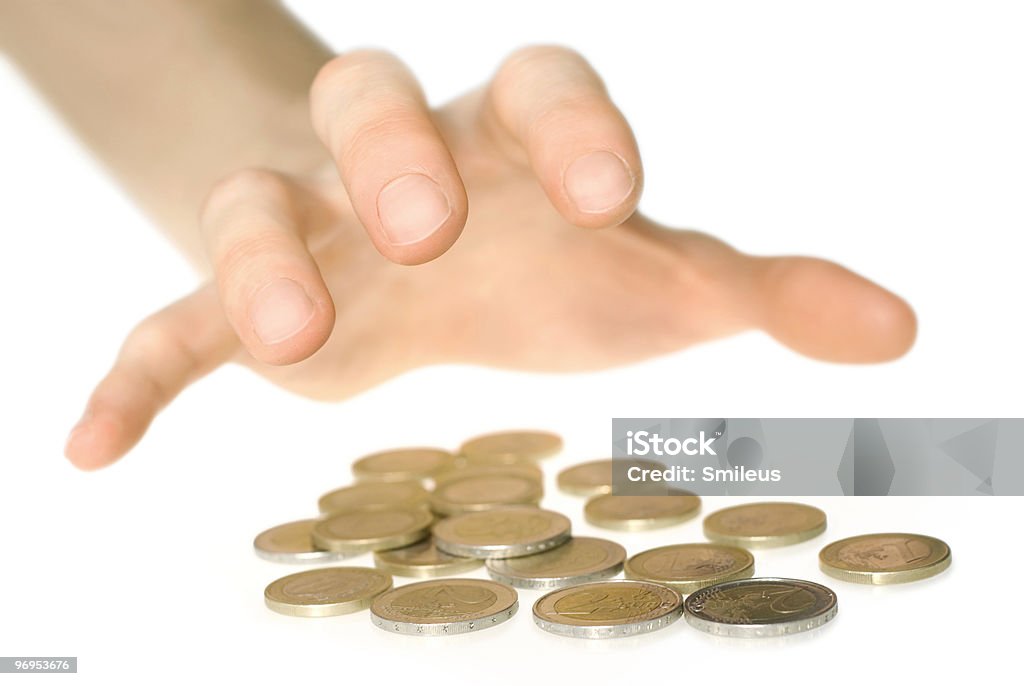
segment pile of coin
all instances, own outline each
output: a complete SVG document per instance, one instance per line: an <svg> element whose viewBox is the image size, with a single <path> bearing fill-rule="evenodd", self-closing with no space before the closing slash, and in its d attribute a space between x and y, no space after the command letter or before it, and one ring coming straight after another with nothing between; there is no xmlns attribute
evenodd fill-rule
<svg viewBox="0 0 1024 686"><path fill-rule="evenodd" d="M395 633L428 636L459 634L497 626L518 612L518 589L548 591L532 606L535 624L550 633L579 638L605 638L637 635L665 628L683 616L692 627L720 636L743 637L779 636L818 628L837 615L836 593L823 585L799 579L755 576L754 549L797 544L825 533L828 519L821 509L798 503L762 501L719 510L704 518L703 531L709 542L688 542L646 550L628 557L622 544L601 538L573 536L569 517L539 507L543 494L543 472L538 462L561 451L562 439L544 431L512 431L475 437L453 452L435 448L409 448L376 453L357 460L352 467L356 483L327 493L319 499L320 517L286 523L260 533L253 542L257 555L276 562L331 563L372 552L375 567L341 566L322 567L289 575L268 584L264 596L268 608L287 615L317 617L345 614L369 608L373 625ZM597 460L570 467L558 474L557 485L565 493L587 497L583 516L591 525L616 531L636 531L676 525L699 515L702 499L690 492L665 490L649 495L612 495L616 473L640 462ZM820 569L834 578L857 583L886 584L914 581L940 573L950 565L950 547L936 538L913 534L866 534L830 543L819 552ZM484 566L492 580L453 577ZM421 577L429 579L393 587L393 577Z"/></svg>

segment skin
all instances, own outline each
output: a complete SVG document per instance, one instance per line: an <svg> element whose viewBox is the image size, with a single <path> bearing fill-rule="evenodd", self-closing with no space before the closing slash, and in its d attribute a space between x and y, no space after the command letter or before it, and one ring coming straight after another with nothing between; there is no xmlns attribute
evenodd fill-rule
<svg viewBox="0 0 1024 686"><path fill-rule="evenodd" d="M354 51L329 60L322 46L274 3L251 3L248 32L221 30L235 5L152 2L118 8L156 26L206 27L212 50L228 51L237 64L238 92L192 103L187 121L167 114L161 128L204 139L198 159L169 146L162 166L101 134L117 113L51 75L61 73L38 49L4 31L5 47L186 253L205 256L212 278L194 293L142 321L127 338L110 373L100 382L67 443L66 454L74 465L89 470L110 464L135 445L157 413L187 385L228 361L241 362L285 389L323 400L340 400L417 366L450 362L547 371L591 371L666 353L756 327L804 355L837 362L876 363L903 355L915 339L915 314L901 298L833 263L806 257L753 258L705 234L659 226L635 211L643 186L642 165L633 135L596 74L577 53L546 45L519 50L502 63L490 83L438 109L429 109L411 72L394 57L378 51ZM6 18L75 44L97 40L72 9L40 10L30 3ZM168 106L130 76L103 86L133 101L135 111ZM168 140L143 122L122 123L120 136L141 142ZM291 57L287 68L258 64L269 39ZM92 71L119 57L118 41L107 35ZM206 92L196 78L225 79L216 73L167 85L182 94ZM388 189L402 187L420 192L388 206ZM221 123L233 115L250 137L225 133ZM170 201L160 183L179 188ZM296 99L297 83L310 98ZM199 209L199 222L184 217Z"/></svg>

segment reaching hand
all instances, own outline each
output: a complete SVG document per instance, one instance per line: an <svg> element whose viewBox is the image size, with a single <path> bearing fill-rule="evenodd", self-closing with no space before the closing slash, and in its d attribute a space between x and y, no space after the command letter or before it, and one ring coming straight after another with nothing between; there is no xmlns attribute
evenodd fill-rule
<svg viewBox="0 0 1024 686"><path fill-rule="evenodd" d="M575 52L539 46L514 53L485 88L432 112L410 72L390 55L359 51L336 58L322 69L310 92L313 125L333 161L301 178L259 169L238 172L213 188L201 214L201 230L216 280L142 322L128 337L113 369L97 388L67 444L67 456L81 468L97 468L118 459L138 441L157 412L191 382L230 359L241 361L281 386L316 398L341 399L411 368L432 363L463 362L537 370L592 370L669 352L700 341L758 327L799 352L824 360L878 362L905 353L916 335L913 311L898 297L835 264L804 257L761 258L744 255L708 235L660 227L634 212L642 187L641 163L632 132L592 69Z"/></svg>

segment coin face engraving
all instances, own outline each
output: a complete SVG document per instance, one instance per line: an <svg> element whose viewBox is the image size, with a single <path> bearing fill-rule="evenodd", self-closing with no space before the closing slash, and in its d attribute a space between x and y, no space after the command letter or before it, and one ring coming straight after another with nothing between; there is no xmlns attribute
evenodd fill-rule
<svg viewBox="0 0 1024 686"><path fill-rule="evenodd" d="M321 525L323 532L329 535L347 539L370 538L389 535L406 530L411 527L428 525L430 520L422 511L387 509L367 512L361 511L340 514L323 521Z"/></svg>
<svg viewBox="0 0 1024 686"><path fill-rule="evenodd" d="M363 576L355 576L341 580L334 575L313 576L306 577L297 577L286 582L280 587L283 593L296 599L314 602L324 602L335 601L357 596L368 588L373 579Z"/></svg>
<svg viewBox="0 0 1024 686"><path fill-rule="evenodd" d="M819 554L820 568L828 574L844 580L862 583L881 584L898 583L918 580L934 576L949 567L951 560L950 547L944 542L935 538L917 534L895 533L859 535L834 542L824 547Z"/></svg>
<svg viewBox="0 0 1024 686"><path fill-rule="evenodd" d="M819 584L800 580L772 578L755 578L729 581L698 590L688 597L685 604L688 622L702 630L721 635L741 637L782 635L811 629L830 621L837 612L837 600L833 591Z"/></svg>
<svg viewBox="0 0 1024 686"><path fill-rule="evenodd" d="M551 524L550 518L542 514L519 514L511 515L504 512L488 512L481 515L456 522L453 526L453 530L456 535L470 541L512 541L527 538L532 538L540 535L550 528Z"/></svg>
<svg viewBox="0 0 1024 686"><path fill-rule="evenodd" d="M612 559L608 551L595 546L585 546L573 545L575 540L571 540L565 544L542 554L509 559L506 563L509 569L518 572L527 572L533 575L542 575L548 572L568 573L574 570L581 570L599 566L606 561Z"/></svg>
<svg viewBox="0 0 1024 686"><path fill-rule="evenodd" d="M675 490L669 495L641 495L631 496L601 495L591 498L585 506L584 511L587 521L597 526L623 530L635 530L657 528L682 522L695 516L699 512L701 501L699 497L684 491Z"/></svg>
<svg viewBox="0 0 1024 686"><path fill-rule="evenodd" d="M485 587L444 584L432 587L416 589L404 594L398 594L391 602L392 607L413 618L433 618L444 617L450 620L471 616L480 612L495 603L497 596L491 589Z"/></svg>
<svg viewBox="0 0 1024 686"><path fill-rule="evenodd" d="M357 567L327 567L298 573L280 578L267 586L264 594L267 606L280 613L301 616L323 616L343 614L365 608L374 597L391 587L391 576L373 569Z"/></svg>
<svg viewBox="0 0 1024 686"><path fill-rule="evenodd" d="M500 502L516 502L523 498L531 497L538 491L536 482L527 478L497 474L493 475L466 478L456 480L444 486L436 492L439 497L458 504L495 501Z"/></svg>
<svg viewBox="0 0 1024 686"><path fill-rule="evenodd" d="M751 547L769 547L793 544L807 540L824 532L827 522L826 514L817 508L799 503L779 502L764 502L737 506L717 511L709 515L704 522L704 533L713 541Z"/></svg>
<svg viewBox="0 0 1024 686"><path fill-rule="evenodd" d="M566 636L586 638L607 638L635 635L657 630L671 624L682 615L682 600L679 593L668 587L643 581L617 580L588 583L553 591L537 600L533 609L535 623L544 630Z"/></svg>
<svg viewBox="0 0 1024 686"><path fill-rule="evenodd" d="M463 514L441 520L434 527L433 531L435 543L440 550L456 556L484 558L514 558L539 553L564 543L570 538L571 524L567 517L558 513L526 506L516 506Z"/></svg>
<svg viewBox="0 0 1024 686"><path fill-rule="evenodd" d="M427 501L427 491L417 482L411 481L393 483L383 482L364 482L332 491L319 498L319 510L324 513L335 513L363 509L380 509L386 507L418 505Z"/></svg>
<svg viewBox="0 0 1024 686"><path fill-rule="evenodd" d="M579 592L560 599L554 603L554 610L560 615L574 618L580 621L596 622L618 621L629 617L647 614L661 605L663 601L648 589L640 588L614 588Z"/></svg>

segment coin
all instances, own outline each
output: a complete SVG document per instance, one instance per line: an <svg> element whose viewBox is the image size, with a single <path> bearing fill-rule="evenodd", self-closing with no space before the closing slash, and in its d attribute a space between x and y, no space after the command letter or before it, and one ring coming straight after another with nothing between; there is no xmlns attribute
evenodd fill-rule
<svg viewBox="0 0 1024 686"><path fill-rule="evenodd" d="M741 548L716 544L693 543L664 546L641 552L629 558L624 565L626 578L645 580L660 583L671 587L683 594L689 594L707 586L734 579L752 577L754 570L754 558L749 552Z"/></svg>
<svg viewBox="0 0 1024 686"><path fill-rule="evenodd" d="M460 447L459 453L471 462L478 459L485 460L503 456L511 456L536 460L551 456L562 450L562 438L552 433L539 431L509 431L482 435L467 441Z"/></svg>
<svg viewBox="0 0 1024 686"><path fill-rule="evenodd" d="M684 491L671 491L675 495L657 495L619 496L607 494L594 497L587 501L584 510L585 520L594 525L603 528L626 531L638 531L664 527L683 522L697 515L699 511L701 502L699 497Z"/></svg>
<svg viewBox="0 0 1024 686"><path fill-rule="evenodd" d="M431 478L447 470L454 468L457 459L451 452L433 448L406 448L380 452L365 456L353 463L352 470L357 479L367 481L399 482Z"/></svg>
<svg viewBox="0 0 1024 686"><path fill-rule="evenodd" d="M614 577L622 570L626 554L625 549L617 543L603 539L587 537L574 537L562 545L542 553L521 557L502 559L488 559L486 565L488 572L493 579L519 588L534 589L551 589Z"/></svg>
<svg viewBox="0 0 1024 686"><path fill-rule="evenodd" d="M332 616L351 613L369 607L374 597L391 588L392 582L390 575L371 568L355 567L329 567L305 571L283 577L269 584L264 591L266 606L279 613L294 616L313 617Z"/></svg>
<svg viewBox="0 0 1024 686"><path fill-rule="evenodd" d="M477 464L458 466L452 470L439 473L434 478L435 486L451 480L463 478L470 476L491 475L514 475L531 479L543 485L543 472L536 462L529 461L512 464Z"/></svg>
<svg viewBox="0 0 1024 686"><path fill-rule="evenodd" d="M609 638L631 636L651 632L668 626L678 620L683 612L681 595L673 589L649 582L628 580L614 580L579 585L550 592L537 600L533 608L534 622L542 629L551 633L578 638Z"/></svg>
<svg viewBox="0 0 1024 686"><path fill-rule="evenodd" d="M312 540L312 530L318 521L314 519L295 521L273 527L259 534L254 540L253 544L255 553L262 558L275 562L302 563L333 562L343 559L348 556L342 553L321 550L315 547Z"/></svg>
<svg viewBox="0 0 1024 686"><path fill-rule="evenodd" d="M396 506L406 506L426 503L428 493L417 481L394 483L361 483L331 491L319 499L320 512L327 514L356 510L377 509Z"/></svg>
<svg viewBox="0 0 1024 686"><path fill-rule="evenodd" d="M516 557L536 554L565 543L570 538L571 526L569 519L560 513L529 507L519 506L462 514L439 521L432 531L437 548L452 555L484 559Z"/></svg>
<svg viewBox="0 0 1024 686"><path fill-rule="evenodd" d="M314 526L312 534L314 544L322 549L354 555L370 551L384 550L409 545L427 537L433 520L432 515L424 508L392 508L368 511L353 511L340 513L320 521Z"/></svg>
<svg viewBox="0 0 1024 686"><path fill-rule="evenodd" d="M491 509L508 505L535 505L539 503L543 493L542 485L535 479L519 474L508 472L495 472L493 473L473 473L459 477L455 476L444 480L435 487L429 498L430 509L439 514L450 515Z"/></svg>
<svg viewBox="0 0 1024 686"><path fill-rule="evenodd" d="M780 502L762 502L736 506L716 511L704 519L704 533L711 541L750 548L765 548L783 546L798 543L819 535L826 530L826 514L818 508L798 503Z"/></svg>
<svg viewBox="0 0 1024 686"><path fill-rule="evenodd" d="M493 581L477 579L438 579L404 585L377 597L371 605L371 621L379 628L397 633L425 636L439 636L466 633L493 627L511 618L518 610L518 595L514 589Z"/></svg>
<svg viewBox="0 0 1024 686"><path fill-rule="evenodd" d="M838 608L835 593L825 586L806 581L778 578L752 578L729 581L701 589L689 595L685 603L687 621L696 628L715 635L731 637L763 637L787 635L816 628L835 618Z"/></svg>
<svg viewBox="0 0 1024 686"><path fill-rule="evenodd" d="M949 546L941 540L924 535L897 533L861 535L836 541L823 548L819 555L820 568L827 574L839 579L860 583L881 585L914 581L934 576L948 568L951 562L951 552Z"/></svg>
<svg viewBox="0 0 1024 686"><path fill-rule="evenodd" d="M461 573L475 569L483 564L483 560L471 558L452 556L437 549L432 539L429 538L410 546L383 551L379 551L374 554L375 565L380 569L396 576L421 577L435 577Z"/></svg>
<svg viewBox="0 0 1024 686"><path fill-rule="evenodd" d="M605 459L586 462L567 468L558 474L557 479L558 488L567 494L587 497L611 493L616 474L621 478L625 476L628 469L635 467L650 469L665 468L663 464L649 461L620 459L620 460Z"/></svg>

